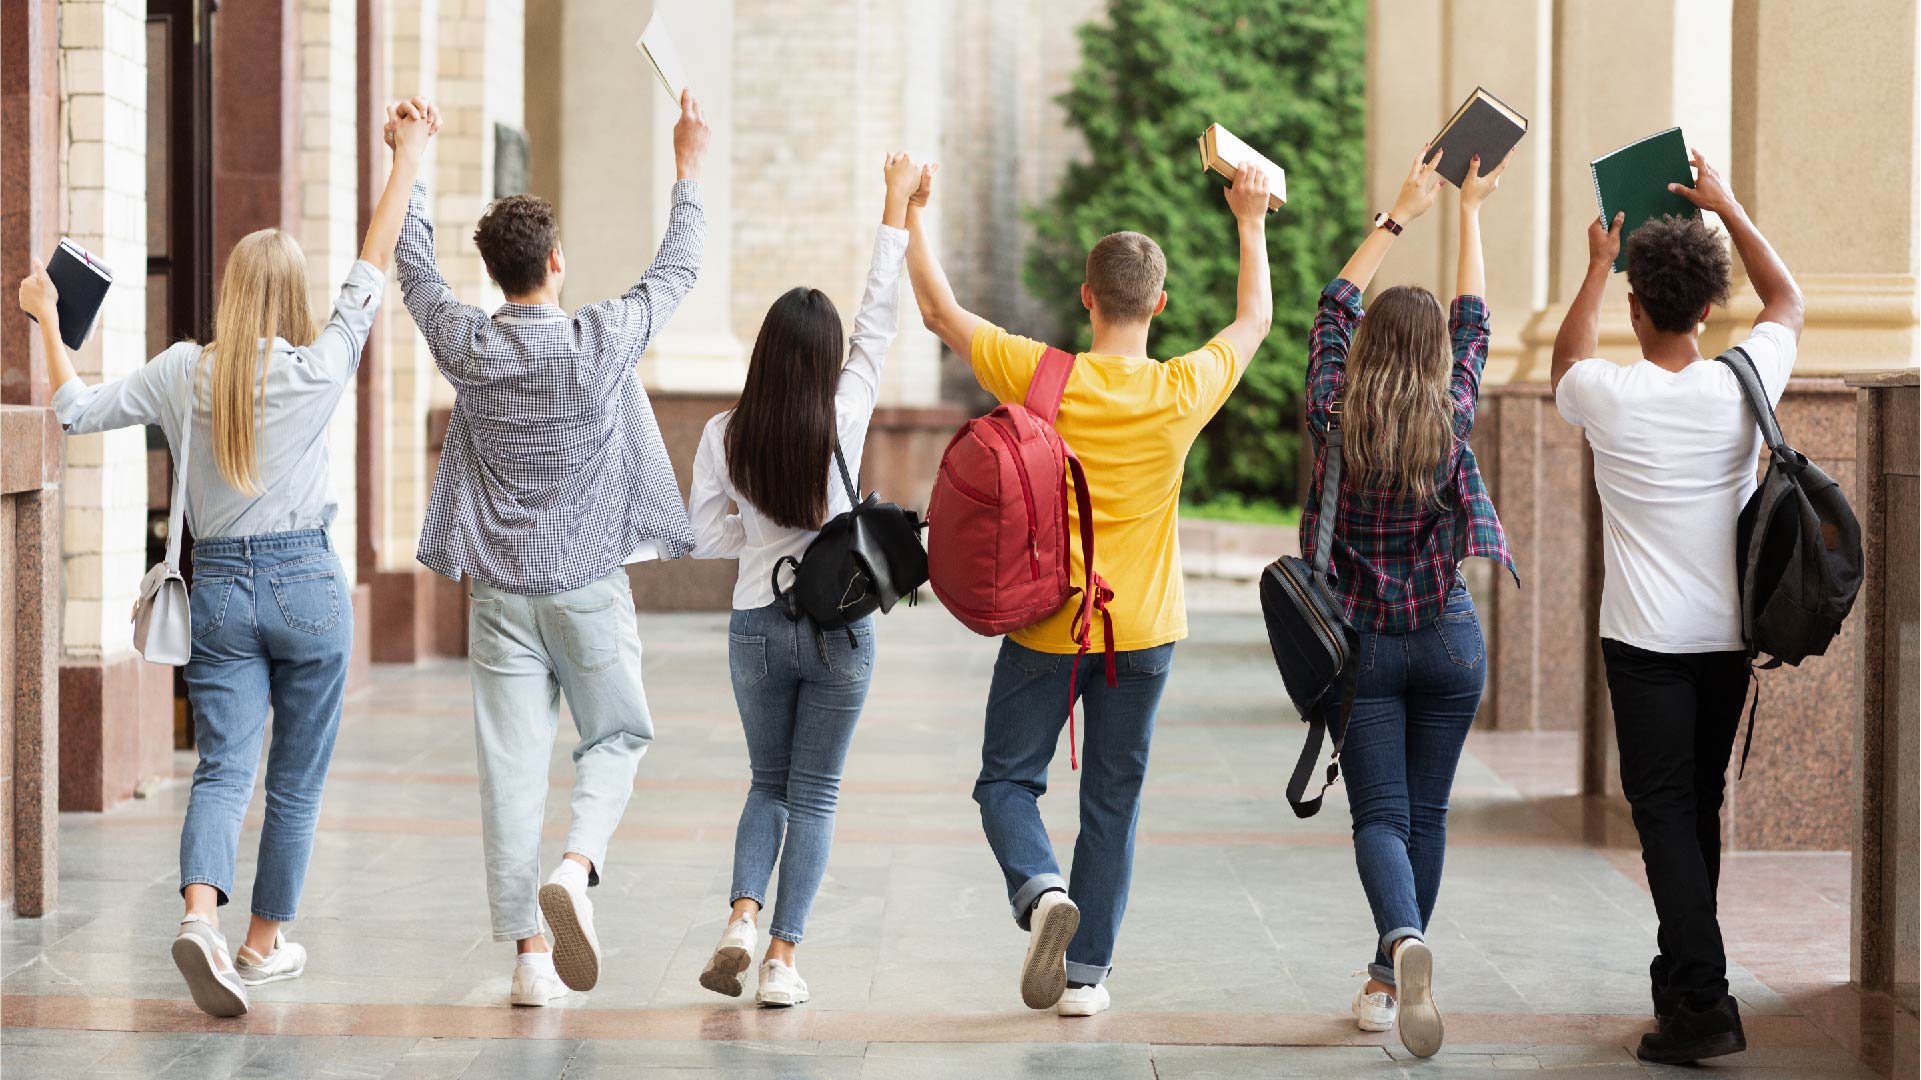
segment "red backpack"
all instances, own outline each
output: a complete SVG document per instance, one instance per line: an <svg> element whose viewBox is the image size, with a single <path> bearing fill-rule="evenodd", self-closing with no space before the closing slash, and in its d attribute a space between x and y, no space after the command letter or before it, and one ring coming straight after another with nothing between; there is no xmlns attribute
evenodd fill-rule
<svg viewBox="0 0 1921 1080"><path fill-rule="evenodd" d="M928 577L935 594L958 620L979 634L994 636L1031 626L1052 615L1080 592L1080 607L1071 632L1079 647L1075 662L1090 649L1091 621L1097 611L1105 623L1106 683L1116 685L1112 621L1106 605L1114 594L1094 570L1094 537L1089 490L1081 463L1053 426L1076 357L1051 346L1044 352L1023 404L1001 404L986 416L966 421L945 449L928 506ZM1072 584L1066 478L1072 471L1086 579L1082 588ZM1070 675L1069 714L1070 765L1077 768L1073 725L1074 675Z"/></svg>

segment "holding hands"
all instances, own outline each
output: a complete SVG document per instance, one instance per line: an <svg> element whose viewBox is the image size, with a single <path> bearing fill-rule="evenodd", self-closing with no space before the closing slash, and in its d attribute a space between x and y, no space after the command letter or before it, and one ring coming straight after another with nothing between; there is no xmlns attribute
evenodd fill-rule
<svg viewBox="0 0 1921 1080"><path fill-rule="evenodd" d="M437 107L424 98L417 97L390 104L386 110L386 123L384 129L384 141L396 154L407 153L417 158L424 153L427 140L439 131L441 120Z"/></svg>
<svg viewBox="0 0 1921 1080"><path fill-rule="evenodd" d="M921 194L924 187L931 192L931 166L920 166L907 152L892 152L886 156L883 168L885 187L883 223L894 228L905 228L909 204L925 205L925 195Z"/></svg>

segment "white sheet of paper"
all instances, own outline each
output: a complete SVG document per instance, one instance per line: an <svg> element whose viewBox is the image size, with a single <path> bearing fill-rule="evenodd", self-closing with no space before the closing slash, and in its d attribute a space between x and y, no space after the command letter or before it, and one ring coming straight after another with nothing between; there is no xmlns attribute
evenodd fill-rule
<svg viewBox="0 0 1921 1080"><path fill-rule="evenodd" d="M635 45L648 59L672 99L678 105L683 91L688 84L685 67L660 14L655 12Z"/></svg>

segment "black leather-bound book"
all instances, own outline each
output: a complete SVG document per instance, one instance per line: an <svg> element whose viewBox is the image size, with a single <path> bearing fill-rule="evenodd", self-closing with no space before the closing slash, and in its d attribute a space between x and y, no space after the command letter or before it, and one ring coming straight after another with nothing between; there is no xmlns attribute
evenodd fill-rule
<svg viewBox="0 0 1921 1080"><path fill-rule="evenodd" d="M60 335L67 348L78 351L88 338L113 279L111 271L70 239L63 238L47 265L47 272L58 292L57 305Z"/></svg>
<svg viewBox="0 0 1921 1080"><path fill-rule="evenodd" d="M1494 171L1527 131L1530 121L1483 88L1477 87L1432 140L1425 160L1431 160L1437 151L1443 151L1437 173L1458 188L1466 177L1472 157L1481 156L1481 175Z"/></svg>

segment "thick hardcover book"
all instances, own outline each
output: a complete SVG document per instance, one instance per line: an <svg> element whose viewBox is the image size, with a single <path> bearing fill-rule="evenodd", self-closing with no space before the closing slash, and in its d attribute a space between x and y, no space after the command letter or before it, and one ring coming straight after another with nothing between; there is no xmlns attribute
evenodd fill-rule
<svg viewBox="0 0 1921 1080"><path fill-rule="evenodd" d="M1242 164L1250 163L1266 172L1271 184L1269 206L1270 212L1279 210L1286 201L1286 181L1284 169L1249 146L1222 126L1217 123L1208 127L1198 140L1203 170L1215 172L1231 181Z"/></svg>
<svg viewBox="0 0 1921 1080"><path fill-rule="evenodd" d="M653 70L675 102L679 102L683 91L688 84L685 66L660 14L656 11L634 45L647 57Z"/></svg>
<svg viewBox="0 0 1921 1080"><path fill-rule="evenodd" d="M1667 190L1671 182L1693 188L1694 184L1686 140L1678 126L1636 141L1591 162L1591 172L1602 221L1610 223L1617 212L1625 214L1621 233L1622 245L1612 268L1617 272L1624 271L1627 264L1627 237L1649 220L1666 215L1700 217L1700 210L1682 196Z"/></svg>
<svg viewBox="0 0 1921 1080"><path fill-rule="evenodd" d="M1480 173L1484 175L1496 169L1528 130L1529 120L1481 87L1476 87L1431 142L1424 160L1431 160L1437 152L1443 152L1436 173L1458 188L1466 178L1473 157L1478 154L1481 159Z"/></svg>
<svg viewBox="0 0 1921 1080"><path fill-rule="evenodd" d="M46 265L47 272L58 293L57 309L61 339L68 349L77 351L83 346L97 320L98 314L113 280L112 272L72 240L63 238Z"/></svg>

